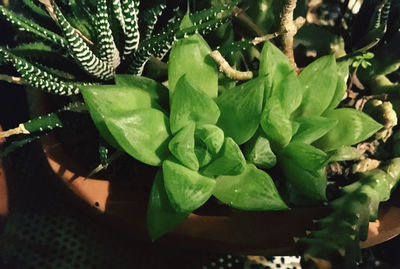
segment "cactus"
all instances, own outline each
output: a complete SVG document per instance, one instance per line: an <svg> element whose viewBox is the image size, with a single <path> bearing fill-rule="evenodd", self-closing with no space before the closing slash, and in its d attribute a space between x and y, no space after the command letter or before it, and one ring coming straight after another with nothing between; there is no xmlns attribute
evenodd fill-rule
<svg viewBox="0 0 400 269"><path fill-rule="evenodd" d="M329 204L333 212L326 217L315 222L319 229L308 233L307 237L299 239L299 243L304 249L304 263L324 263L330 263L332 268L354 268L361 255L359 247L359 242L367 239L369 221L375 221L377 217L379 202L388 201L391 192L400 180L400 158L393 158L386 167L379 168L363 173L359 175L359 180L343 188L343 195Z"/></svg>

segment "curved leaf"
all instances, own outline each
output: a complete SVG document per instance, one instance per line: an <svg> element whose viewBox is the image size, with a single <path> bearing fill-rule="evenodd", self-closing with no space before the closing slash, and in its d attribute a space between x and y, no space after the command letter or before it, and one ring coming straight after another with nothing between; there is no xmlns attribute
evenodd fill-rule
<svg viewBox="0 0 400 269"><path fill-rule="evenodd" d="M284 173L286 180L297 189L300 193L309 198L316 200L326 200L325 194L327 182L326 176L324 170L324 166L329 162L329 156L324 152L310 145L304 143L295 142L291 143L280 152L279 151L278 159Z"/></svg>
<svg viewBox="0 0 400 269"><path fill-rule="evenodd" d="M175 133L190 123L193 122L199 125L208 124L215 124L217 121L220 114L220 110L215 102L203 92L198 89L193 87L186 78L186 74L179 79L171 99L170 124L172 133Z"/></svg>
<svg viewBox="0 0 400 269"><path fill-rule="evenodd" d="M272 96L267 102L263 112L261 116L261 126L264 131L266 136L271 143L272 147L278 149L282 148L287 145L290 141L292 137L292 123L289 118L287 114L283 109L278 98Z"/></svg>
<svg viewBox="0 0 400 269"><path fill-rule="evenodd" d="M197 171L199 167L199 163L194 151L195 145L195 140L194 136L195 130L195 124L191 123L185 127L180 130L170 141L168 146L170 151L174 157L178 159L182 164L191 169Z"/></svg>
<svg viewBox="0 0 400 269"><path fill-rule="evenodd" d="M273 151L271 150L269 140L261 133L263 132L258 132L249 142L245 144L245 149L244 147L246 159L253 163L258 167L268 169L276 165L276 157Z"/></svg>
<svg viewBox="0 0 400 269"><path fill-rule="evenodd" d="M104 119L107 118L111 118L117 115L122 115L130 112L135 109L154 108L160 109L158 102L162 97L164 89L162 85L151 79L147 78L129 75L129 79L124 75L117 75L116 78L117 85L95 85L81 86L80 89L91 116L102 137L110 144L116 148L120 148L118 144L110 133L105 124Z"/></svg>
<svg viewBox="0 0 400 269"><path fill-rule="evenodd" d="M320 169L327 165L330 157L323 151L311 145L305 143L297 142L291 142L288 146L283 149L279 154L280 156L284 156L287 158L292 159L292 161L304 168L311 171L315 171Z"/></svg>
<svg viewBox="0 0 400 269"><path fill-rule="evenodd" d="M240 174L243 170L246 164L245 159L238 145L229 137L227 137L221 149L217 155L212 161L212 162L205 167L201 172L205 175L209 176L226 175L235 175Z"/></svg>
<svg viewBox="0 0 400 269"><path fill-rule="evenodd" d="M177 225L184 221L190 213L186 212L176 212L172 206L167 195L164 184L163 174L161 168L157 173L151 190L150 195L147 212L147 226L150 236L153 241L173 229Z"/></svg>
<svg viewBox="0 0 400 269"><path fill-rule="evenodd" d="M188 81L202 91L212 98L217 97L218 89L218 72L216 63L213 60L210 55L211 49L205 40L198 34L193 35L177 41L173 45L169 56L168 67L168 78L170 93L173 94L179 79L184 75L186 75Z"/></svg>
<svg viewBox="0 0 400 269"><path fill-rule="evenodd" d="M368 138L382 128L382 125L375 121L371 117L364 113L360 111L354 109L346 108L341 108L335 110L326 112L324 116L330 119L336 120L338 121L338 125L314 143L318 147L325 151L329 151L337 148L341 146L349 146L355 144L364 140Z"/></svg>
<svg viewBox="0 0 400 269"><path fill-rule="evenodd" d="M221 114L218 120L217 125L224 131L225 135L230 137L239 145L243 144L251 138L258 128L263 104L264 86L266 81L266 77L258 77L226 91L217 98L216 102L221 112Z"/></svg>
<svg viewBox="0 0 400 269"><path fill-rule="evenodd" d="M218 127L214 125L206 124L196 128L195 132L195 136L201 140L207 147L208 150L213 154L217 154L220 150L224 142L224 132Z"/></svg>
<svg viewBox="0 0 400 269"><path fill-rule="evenodd" d="M333 55L330 55L319 58L306 67L300 74L298 78L302 85L304 90L301 104L296 114L300 116L319 116L326 110L331 103L336 91L338 77L336 63L335 59Z"/></svg>
<svg viewBox="0 0 400 269"><path fill-rule="evenodd" d="M105 119L106 126L120 146L129 154L140 161L150 165L160 165L169 155L168 144L170 137L168 118L161 111L151 108L146 109L139 109L128 112L122 115L117 115Z"/></svg>
<svg viewBox="0 0 400 269"><path fill-rule="evenodd" d="M244 210L283 210L289 208L281 198L270 176L265 172L257 168L252 164L247 164L244 170L241 174L234 176L221 176L217 178L215 188L212 194L221 201L233 207Z"/></svg>
<svg viewBox="0 0 400 269"><path fill-rule="evenodd" d="M280 102L283 110L289 115L295 110L297 109L301 102L302 87L286 55L279 49L270 42L265 42L260 58L259 76L267 76L266 90L265 97L268 103L268 98L275 97Z"/></svg>
<svg viewBox="0 0 400 269"><path fill-rule="evenodd" d="M170 160L163 161L163 166L164 182L167 194L171 203L177 212L191 212L202 205L210 198L215 185L215 180L201 175L200 174Z"/></svg>
<svg viewBox="0 0 400 269"><path fill-rule="evenodd" d="M347 87L346 82L349 75L349 62L347 61L337 62L337 70L338 76L337 83L334 95L329 105L326 110L328 111L331 110L335 109L339 104L343 98L346 92Z"/></svg>
<svg viewBox="0 0 400 269"><path fill-rule="evenodd" d="M292 72L293 72L293 68L286 55L282 53L283 52L270 42L265 42L260 57L259 75L263 76L267 75L270 79L269 80L269 86L278 85Z"/></svg>
<svg viewBox="0 0 400 269"><path fill-rule="evenodd" d="M300 124L299 128L295 134L292 139L293 142L301 142L309 144L320 138L337 125L338 121L333 119L330 119L318 116L311 116L295 120Z"/></svg>

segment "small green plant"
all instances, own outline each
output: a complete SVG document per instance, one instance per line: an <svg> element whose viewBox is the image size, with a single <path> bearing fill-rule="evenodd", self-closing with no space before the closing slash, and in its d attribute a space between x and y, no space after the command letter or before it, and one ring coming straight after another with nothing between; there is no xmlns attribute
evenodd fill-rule
<svg viewBox="0 0 400 269"><path fill-rule="evenodd" d="M374 56L374 54L370 52L368 52L361 55L356 56L354 62L353 60L352 66L353 68L357 68L360 66L365 69L369 66L371 66L371 64L369 60L373 58Z"/></svg>

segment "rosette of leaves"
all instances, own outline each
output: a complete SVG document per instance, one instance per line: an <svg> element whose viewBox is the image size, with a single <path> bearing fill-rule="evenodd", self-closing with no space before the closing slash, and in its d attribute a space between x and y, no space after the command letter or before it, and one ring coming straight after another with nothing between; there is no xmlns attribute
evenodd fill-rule
<svg viewBox="0 0 400 269"><path fill-rule="evenodd" d="M149 78L117 75L115 85L93 86L83 86L81 90L92 117L102 136L111 144L147 164L160 167L152 188L148 210L148 225L151 238L156 239L184 220L190 213L204 204L212 195L222 202L241 210L279 210L288 209L288 204L300 204L307 200L316 203L326 201L326 189L327 181L324 168L329 161L343 159L343 149L366 139L383 127L365 113L349 108L336 108L344 95L348 64L344 63L337 64L332 56L325 56L312 63L297 77L285 55L271 43L266 43L261 54L259 76L251 80L237 85L219 94L218 89L218 72L216 64L209 58L210 48L200 35L196 34L180 40L173 45L169 60L169 89ZM270 174L276 174L276 168L284 176L278 179L285 183L286 193L296 193L282 200Z"/></svg>
<svg viewBox="0 0 400 269"><path fill-rule="evenodd" d="M17 27L21 32L26 33L20 40L26 42L14 48L0 48L0 64L11 64L21 76L21 81L54 94L65 95L79 94L79 85L84 85L90 83L108 83L113 81L116 73L126 73L138 75L142 73L145 63L153 56L161 59L168 51L176 39L184 37L196 32L203 33L209 32L228 20L231 15L231 8L241 1L232 1L226 5L216 5L209 9L192 14L193 26L183 29L179 28L181 18L172 17L165 26L157 24L159 18L167 8L167 1L162 0L149 3L137 0L118 0L114 1L98 0L94 1L84 0L64 1L44 0L23 0L28 12L21 14L0 5L0 16Z"/></svg>

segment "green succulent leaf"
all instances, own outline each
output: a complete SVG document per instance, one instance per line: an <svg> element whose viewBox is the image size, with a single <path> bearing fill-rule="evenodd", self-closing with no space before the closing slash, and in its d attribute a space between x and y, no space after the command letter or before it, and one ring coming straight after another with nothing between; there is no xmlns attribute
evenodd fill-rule
<svg viewBox="0 0 400 269"><path fill-rule="evenodd" d="M167 160L163 162L164 182L167 194L171 203L177 212L191 212L205 203L211 196L215 186L215 180L211 178L201 175L197 172L189 169L171 160Z"/></svg>
<svg viewBox="0 0 400 269"><path fill-rule="evenodd" d="M355 160L360 159L360 158L362 155L362 151L361 151L354 147L348 146L342 146L334 150L328 152L328 153L330 156L330 161L342 161Z"/></svg>
<svg viewBox="0 0 400 269"><path fill-rule="evenodd" d="M265 136L261 130L250 140L244 145L244 150L246 159L254 164L258 167L266 169L272 168L276 163L276 157L270 146L270 144L268 140Z"/></svg>
<svg viewBox="0 0 400 269"><path fill-rule="evenodd" d="M324 152L308 144L297 142L292 142L279 153L278 158L280 165L289 184L293 186L303 195L311 199L318 200L327 200L325 194L327 182L326 176L324 171L324 167L329 160L329 156Z"/></svg>
<svg viewBox="0 0 400 269"><path fill-rule="evenodd" d="M205 40L199 34L195 34L177 41L172 47L169 58L168 69L168 79L170 92L173 94L176 88L177 83L182 76L186 75L187 80L192 84L212 98L217 97L218 91L218 72L216 63L213 60L210 55L211 49ZM187 13L184 20L183 20L185 28L190 26L188 22L189 18Z"/></svg>
<svg viewBox="0 0 400 269"><path fill-rule="evenodd" d="M271 42L266 42L263 48L260 58L259 76L267 75L266 92L265 97L268 103L268 99L273 97L280 101L283 110L289 115L299 107L302 97L301 95L303 91L300 82L295 74L291 64L285 55L275 46Z"/></svg>
<svg viewBox="0 0 400 269"><path fill-rule="evenodd" d="M315 141L320 138L337 125L339 121L332 119L330 119L318 116L310 116L308 117L302 118L295 120L300 124L299 128L295 134L292 139L293 142L301 142L309 144Z"/></svg>
<svg viewBox="0 0 400 269"><path fill-rule="evenodd" d="M217 121L220 114L220 111L216 103L202 91L192 86L192 84L186 79L186 75L181 77L176 85L175 90L171 98L170 124L172 133L175 133L190 123L193 122L198 125L209 124L215 124Z"/></svg>
<svg viewBox="0 0 400 269"><path fill-rule="evenodd" d="M182 164L191 169L197 171L199 167L199 163L194 150L195 146L195 136L194 138L195 130L195 124L191 123L176 133L174 137L170 141L168 147L173 156L179 160Z"/></svg>
<svg viewBox="0 0 400 269"><path fill-rule="evenodd" d="M177 225L184 221L188 217L190 213L188 212L177 212L172 206L165 189L164 180L162 172L162 169L159 169L154 180L150 195L147 212L147 225L150 237L153 241L165 234L171 230Z"/></svg>
<svg viewBox="0 0 400 269"><path fill-rule="evenodd" d="M302 85L304 90L301 104L296 113L300 116L319 116L328 108L331 103L336 91L338 77L337 73L338 73L335 59L333 55L330 55L319 58L305 68L300 74L298 78Z"/></svg>
<svg viewBox="0 0 400 269"><path fill-rule="evenodd" d="M263 102L264 88L266 81L266 77L258 77L226 91L217 98L216 102L221 112L221 114L218 120L217 125L224 131L225 135L230 137L239 145L243 144L251 138L257 130L259 125Z"/></svg>
<svg viewBox="0 0 400 269"><path fill-rule="evenodd" d="M290 141L292 137L292 123L289 118L289 115L285 112L280 103L279 99L276 97L272 97L268 99L263 112L261 116L261 126L264 131L266 136L271 143L272 147L278 149L282 148L287 145Z"/></svg>
<svg viewBox="0 0 400 269"><path fill-rule="evenodd" d="M324 116L330 119L338 121L338 125L314 143L318 147L326 151L334 150L341 146L349 146L365 140L382 128L383 126L364 113L355 109L345 108L342 108L334 110L325 113Z"/></svg>
<svg viewBox="0 0 400 269"><path fill-rule="evenodd" d="M202 167L203 167L210 163L212 159L212 155L210 152L208 147L202 140L195 138L195 148L194 150L196 155L199 162L199 166Z"/></svg>
<svg viewBox="0 0 400 269"><path fill-rule="evenodd" d="M312 170L313 171L318 170L326 166L329 160L329 155L323 151L311 145L305 143L299 142L292 142L280 152L280 156L284 156L291 159L300 166L308 170Z"/></svg>
<svg viewBox="0 0 400 269"><path fill-rule="evenodd" d="M206 146L209 151L213 154L217 154L220 150L224 142L224 132L220 128L215 125L207 124L200 126L196 128L195 133L195 137L201 140Z"/></svg>
<svg viewBox="0 0 400 269"><path fill-rule="evenodd" d="M221 201L235 208L246 210L283 210L289 208L281 198L270 176L265 172L257 168L252 164L247 164L241 174L233 176L221 176L216 179L216 184L213 195Z"/></svg>
<svg viewBox="0 0 400 269"><path fill-rule="evenodd" d="M162 99L162 98L167 90L165 87L151 79L137 76L129 75L129 79L127 75L116 75L116 81L117 85L97 85L81 86L80 90L88 107L91 116L102 137L110 144L115 147L119 148L118 144L110 133L105 124L104 119L113 117L117 115L123 115L136 109L151 108L156 108L161 109L157 102Z"/></svg>
<svg viewBox="0 0 400 269"><path fill-rule="evenodd" d="M240 174L243 170L246 164L245 159L239 147L231 137L226 137L223 146L219 152L211 162L206 166L204 168L201 172L205 175L209 176L228 175L235 175Z"/></svg>
<svg viewBox="0 0 400 269"><path fill-rule="evenodd" d="M346 82L349 75L349 62L347 61L337 62L337 72L338 76L336 88L335 92L330 104L329 105L326 110L327 111L335 109L339 104L343 98L345 94L347 87L347 86Z"/></svg>
<svg viewBox="0 0 400 269"><path fill-rule="evenodd" d="M293 68L286 55L282 53L283 52L270 42L265 42L261 54L260 58L259 75L262 76L266 76L270 77L268 82L270 87L276 87L281 84L284 79L291 73L293 72Z"/></svg>
<svg viewBox="0 0 400 269"><path fill-rule="evenodd" d="M154 80L146 77L128 74L117 74L114 79L117 86L129 87L136 90L142 90L148 92L149 96L151 96L165 111L169 110L169 92L168 88ZM153 106L156 107L156 105Z"/></svg>
<svg viewBox="0 0 400 269"><path fill-rule="evenodd" d="M151 108L147 108L143 109L138 109L128 112L110 117L105 118L105 122L106 126L116 141L125 151L136 159L144 163L157 166L161 164L169 155L168 144L170 137L169 124L167 116L159 110Z"/></svg>

